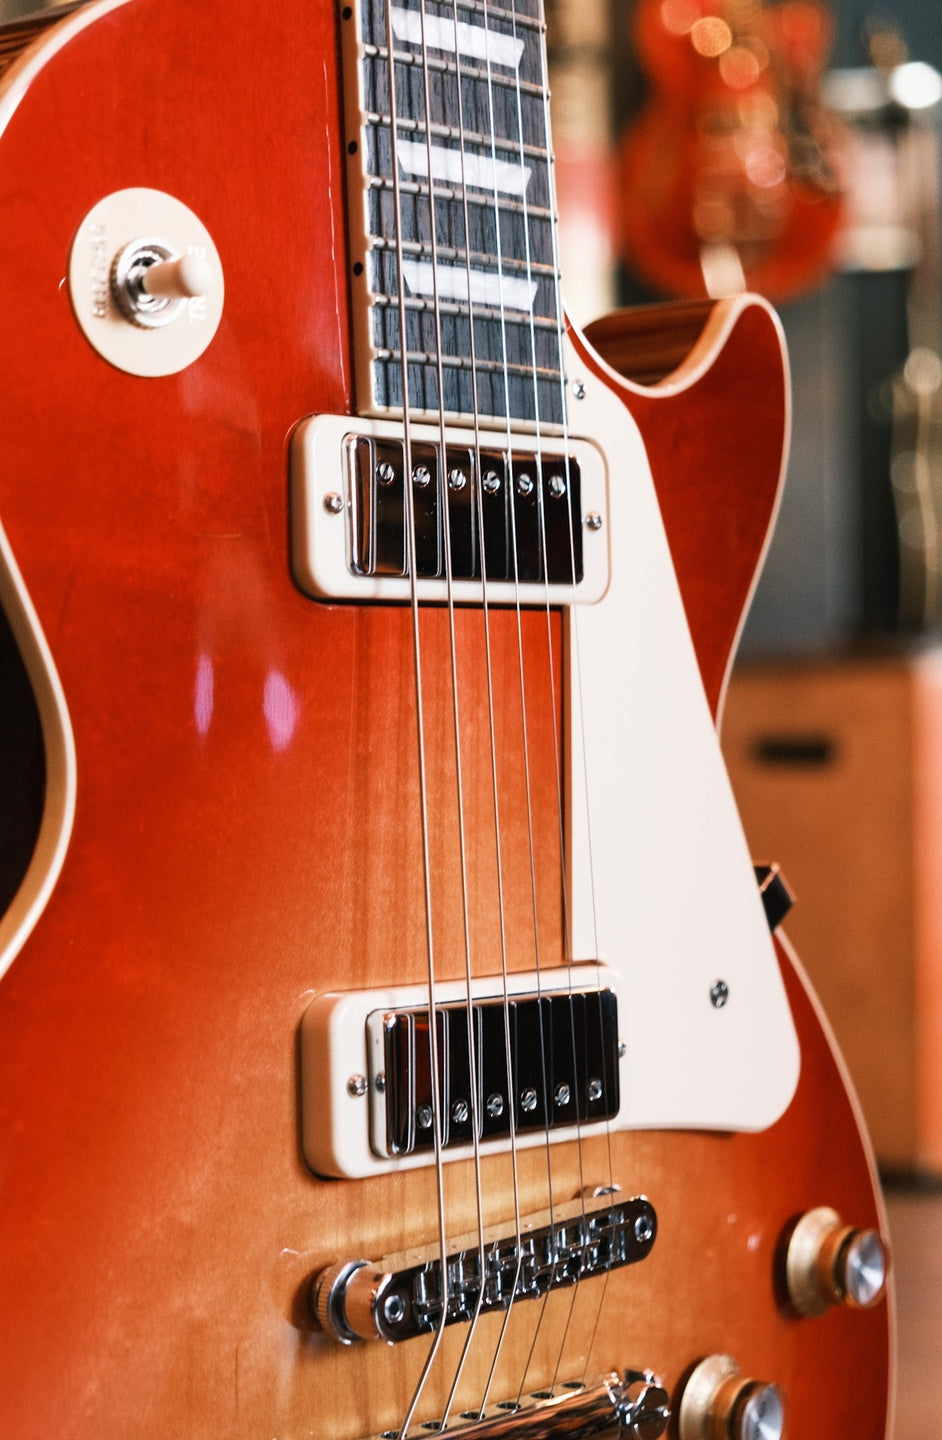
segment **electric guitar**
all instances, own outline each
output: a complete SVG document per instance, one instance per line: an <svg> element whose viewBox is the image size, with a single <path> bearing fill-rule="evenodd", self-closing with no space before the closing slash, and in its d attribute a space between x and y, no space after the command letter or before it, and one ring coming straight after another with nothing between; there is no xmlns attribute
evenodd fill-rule
<svg viewBox="0 0 942 1440"><path fill-rule="evenodd" d="M771 932L719 756L714 725L736 635L776 504L789 397L779 328L766 304L750 299L606 321L589 340L567 327L560 296L539 0L286 1L276 10L243 0L99 0L8 33L0 105L3 445L1 497L7 789L21 801L0 944L0 1410L5 1438L252 1440L462 1434L469 1440L595 1435L880 1440L891 1390L885 1240L871 1156L827 1028L784 941Z"/></svg>

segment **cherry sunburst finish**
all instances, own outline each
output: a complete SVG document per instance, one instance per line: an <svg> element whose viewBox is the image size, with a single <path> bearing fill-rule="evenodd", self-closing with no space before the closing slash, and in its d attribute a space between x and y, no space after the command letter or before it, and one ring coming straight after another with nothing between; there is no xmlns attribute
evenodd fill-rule
<svg viewBox="0 0 942 1440"><path fill-rule="evenodd" d="M775 945L801 1058L796 1090L779 1117L762 1128L606 1127L530 1149L429 1166L327 1180L313 1173L301 1148L299 1024L314 995L426 982L431 948L443 983L499 971L564 971L569 959L569 833L560 818L560 745L575 746L566 693L576 661L565 606L367 604L305 595L295 579L296 504L289 506L289 438L307 415L359 416L365 382L355 354L356 252L340 74L345 11L318 0L285 0L275 15L252 0L103 0L36 34L2 79L0 149L3 419L0 597L34 697L45 753L44 806L34 855L0 929L0 1405L7 1439L142 1440L169 1430L189 1440L361 1440L409 1425L409 1436L475 1426L461 1416L530 1393L630 1367L655 1371L677 1416L691 1372L708 1356L731 1355L744 1375L780 1387L791 1440L882 1440L891 1406L890 1301L803 1318L784 1291L784 1250L798 1217L827 1205L860 1231L884 1226L871 1155L826 1026L785 943ZM779 332L766 306L746 298L693 318L689 357L656 384L638 384L649 342L627 318L566 342L569 367L580 367L613 490L649 492L651 464L710 709L718 714L726 670L774 508L785 438L787 391ZM336 1261L383 1256L530 1214L612 1182L653 1202L659 1229L650 1257L513 1309L478 1322L449 1325L413 1413L428 1341L342 1347L320 1330L311 1306L311 1278ZM213 342L178 373L147 377L110 365L84 338L66 280L75 232L102 198L136 186L170 194L198 214L223 258L226 304ZM603 773L617 775L660 683L654 667L631 692ZM629 1061L653 1031L667 1056L673 1017L638 1005L619 1019ZM632 958L640 998L677 962L652 951ZM654 833L656 817L638 801L610 849ZM641 591L632 629L659 637L663 619ZM690 907L682 843L669 880L677 911ZM625 630L609 668L631 672L638 653ZM660 522L647 524L632 564L663 546ZM548 1418L511 1432L522 1437L574 1433ZM673 1086L678 1065L654 1061L650 1090ZM613 540L607 593L617 592L626 565ZM461 3L461 23L473 27L490 8ZM760 1064L739 1088L764 1085Z"/></svg>

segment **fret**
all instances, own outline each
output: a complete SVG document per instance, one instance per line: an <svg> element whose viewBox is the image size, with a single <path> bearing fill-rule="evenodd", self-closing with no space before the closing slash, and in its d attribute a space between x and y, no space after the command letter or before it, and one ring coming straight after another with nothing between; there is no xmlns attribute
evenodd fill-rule
<svg viewBox="0 0 942 1440"><path fill-rule="evenodd" d="M373 238L373 249L432 259L433 254L439 263L459 262L461 268L469 267L473 270L487 270L496 275L503 274L549 276L555 276L555 267L550 264L532 262L524 258L503 257L499 268L492 264L492 255L485 253L477 253L440 244L433 248L430 242L419 240L399 240L378 236Z"/></svg>
<svg viewBox="0 0 942 1440"><path fill-rule="evenodd" d="M456 301L463 305L464 313L477 317L482 307L507 319L529 322L531 315L552 322L548 328L557 333L558 312L554 279L546 277L535 280L525 274L510 275L491 268L468 271L466 266L450 267L440 263L434 273L431 261L421 270L418 262L403 258L403 276L407 285L407 296L424 298L429 303L424 312L434 314L434 299ZM398 264L395 252L375 251L370 254L367 273L371 298L376 295L394 297L398 307ZM488 343L500 343L499 335L486 336Z"/></svg>
<svg viewBox="0 0 942 1440"><path fill-rule="evenodd" d="M399 116L395 128L410 135L417 135L426 141L430 139L459 142L460 149L456 149L456 153L478 154L489 159L492 148L501 151L506 151L508 155L538 162L546 162L549 157L544 146L520 141L514 137L491 136L467 129L463 131L456 126L436 123L426 126L421 119L405 118ZM363 119L367 126L381 128L388 132L391 126L390 115L377 112L368 112Z"/></svg>
<svg viewBox="0 0 942 1440"><path fill-rule="evenodd" d="M523 207L491 204L465 209L461 204L443 200L436 192L434 199L434 227L428 195L400 195L398 214L394 195L387 193L369 195L366 200L367 229L373 249L394 247L397 233L407 254L410 245L420 243L431 247L433 233L439 254L449 251L462 258L469 254L496 265L498 255L503 268L513 270L515 263L529 263L536 274L556 279L552 226L547 216L528 217Z"/></svg>
<svg viewBox="0 0 942 1440"><path fill-rule="evenodd" d="M455 6L448 0L391 0L391 25L395 48L413 45L415 50L403 50L406 54L422 52L421 25L423 11L425 18L425 53L458 54L462 61L483 63L482 68L495 72L499 69L511 70L534 83L542 83L541 55L544 26L525 16L494 8L459 5L457 39L455 35ZM389 49L384 0L367 1L364 7L362 39L365 45Z"/></svg>
<svg viewBox="0 0 942 1440"><path fill-rule="evenodd" d="M531 423L536 413L544 423L560 410L561 382L552 371L547 379L532 372L504 374L500 369L489 371L479 367L454 367L443 370L443 394L439 399L437 367L426 363L413 363L408 366L408 406L415 415L465 420L476 413L492 422L507 420ZM374 377L375 404L382 411L402 412L403 407L403 374L399 360L376 362Z"/></svg>
<svg viewBox="0 0 942 1440"><path fill-rule="evenodd" d="M471 313L467 306L448 313L440 303L437 311L431 304L423 310L405 310L406 346L409 350L436 351L439 347L459 356L471 356L471 328L474 324L475 355L499 357L522 364L533 364L533 353L551 369L559 363L556 327L549 322L531 327L529 315L490 310ZM400 305L394 304L378 305L373 311L373 345L382 348L399 348Z"/></svg>
<svg viewBox="0 0 942 1440"><path fill-rule="evenodd" d="M480 374L501 375L507 373L515 377L554 381L558 384L562 375L558 369L522 364L515 364L508 361L495 361L472 360L466 356L406 351L406 360L410 364L435 366L440 363L443 369L457 369ZM401 363L402 355L400 350L389 349L376 352L376 358L383 361Z"/></svg>
<svg viewBox="0 0 942 1440"><path fill-rule="evenodd" d="M467 145L449 144L432 147L433 181L436 187L441 179L450 190L464 186L470 195L477 188L502 202L506 197L531 200L539 210L549 209L551 183L547 156L530 153L536 163L521 165L512 149L504 147L511 158L494 160L489 148L472 152ZM427 178L428 152L425 144L415 144L408 150L401 140L394 151L390 127L367 124L363 130L364 155L370 175L391 179L395 160L408 179Z"/></svg>
<svg viewBox="0 0 942 1440"><path fill-rule="evenodd" d="M542 104L545 92L540 81L527 80L476 67L471 64L463 64L427 55L424 61L420 52L394 50L394 62L396 66L410 66L483 84L539 98ZM381 45L367 45L362 48L365 58L388 61L388 49Z"/></svg>
<svg viewBox="0 0 942 1440"><path fill-rule="evenodd" d="M458 10L477 14L489 20L498 20L515 24L519 27L528 28L541 33L546 32L539 0L526 0L516 8L506 8L489 3L489 0L458 0Z"/></svg>
<svg viewBox="0 0 942 1440"><path fill-rule="evenodd" d="M466 138L489 147L492 137L515 146L522 139L546 153L546 101L540 80L509 83L506 76L497 81L477 70L454 64L435 67L423 65L421 54L402 62L396 59L396 112L400 122L425 122L426 78L431 122L445 127L443 133L456 137L459 107ZM363 56L364 110L388 122L391 110L388 57L376 53Z"/></svg>
<svg viewBox="0 0 942 1440"><path fill-rule="evenodd" d="M468 201L469 205L494 211L495 207L494 196L469 191L463 192L460 187L450 189L437 184L433 187L435 201L452 202ZM529 219L550 222L554 217L549 209L528 204L504 197L498 202L500 215L519 217L525 216ZM400 180L399 188L400 194L428 198L433 191L427 182ZM367 189L393 194L393 181L388 177L370 176L366 178Z"/></svg>
<svg viewBox="0 0 942 1440"><path fill-rule="evenodd" d="M469 140L473 133L476 143L489 146L492 135L516 145L521 138L546 151L544 81L541 53L527 51L524 71L510 74L493 69L489 72L473 61L421 52L394 52L397 116L407 121L424 122L427 98L432 120L454 134L453 122L459 113L459 94L464 127ZM364 109L388 121L391 109L389 90L389 60L387 48L381 43L366 48L361 61L364 84Z"/></svg>
<svg viewBox="0 0 942 1440"><path fill-rule="evenodd" d="M474 312L475 321L531 326L536 330L548 331L556 335L559 323L554 317L534 316L528 315L524 318L503 313L498 309L488 309L483 306L476 306ZM430 300L414 296L405 296L404 307L407 313L420 313L432 316L469 318L470 313L468 305L440 298L437 306ZM378 312L386 308L398 310L399 304L398 297L394 295L373 294L370 301Z"/></svg>

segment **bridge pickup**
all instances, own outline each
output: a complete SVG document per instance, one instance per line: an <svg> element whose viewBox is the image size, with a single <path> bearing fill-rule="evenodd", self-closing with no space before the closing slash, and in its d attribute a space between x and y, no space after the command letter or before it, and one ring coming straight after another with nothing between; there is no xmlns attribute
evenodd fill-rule
<svg viewBox="0 0 942 1440"><path fill-rule="evenodd" d="M438 1130L445 1161L472 1155L476 1123L478 1143L490 1153L545 1144L548 1132L558 1142L577 1139L587 1126L621 1122L625 1099L622 1071L630 1054L631 1038L617 1031L631 1020L619 971L600 962L588 961L556 969L515 973L505 979L494 975L472 979L470 1000L463 981L439 982L432 1007L427 985L414 984L371 990L327 991L312 999L301 1021L300 1055L301 1140L307 1162L316 1174L358 1177L433 1164ZM439 1063L437 1085L432 1084L430 1013L434 1013Z"/></svg>
<svg viewBox="0 0 942 1440"><path fill-rule="evenodd" d="M435 1148L437 1123L443 1147L470 1144L475 1132L482 1142L518 1133L600 1123L617 1115L619 1100L617 1002L612 990L601 990L513 997L505 1004L501 998L441 1005L435 1009L439 1080L437 1090L433 1083L429 1010L424 1008L370 1015L368 1024L375 1050L382 1046L384 1082L373 1110L373 1147L382 1154L401 1155Z"/></svg>
<svg viewBox="0 0 942 1440"><path fill-rule="evenodd" d="M375 1263L359 1260L332 1265L315 1276L312 1286L312 1305L322 1329L341 1344L376 1338L392 1344L432 1332L444 1325L471 1321L476 1314L505 1310L510 1304L534 1298L645 1259L654 1244L658 1225L653 1207L645 1197L622 1198L617 1192L573 1201L522 1221L519 1234L497 1226L485 1232L483 1248L476 1233L454 1240L446 1259L446 1292L443 1298L441 1253L434 1248L404 1252Z"/></svg>

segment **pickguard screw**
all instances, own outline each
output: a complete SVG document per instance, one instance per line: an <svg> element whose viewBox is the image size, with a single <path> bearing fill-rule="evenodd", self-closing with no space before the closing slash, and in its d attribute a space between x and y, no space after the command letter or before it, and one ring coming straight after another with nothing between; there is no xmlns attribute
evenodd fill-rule
<svg viewBox="0 0 942 1440"><path fill-rule="evenodd" d="M584 381L578 379L573 382L572 388L574 397L578 400L584 399L586 394L586 389Z"/></svg>
<svg viewBox="0 0 942 1440"><path fill-rule="evenodd" d="M324 496L323 503L323 507L327 513L335 515L340 514L344 508L342 496L336 492L329 492Z"/></svg>
<svg viewBox="0 0 942 1440"><path fill-rule="evenodd" d="M601 529L603 524L602 516L597 511L589 511L585 517L585 523L587 528L592 531L597 531Z"/></svg>
<svg viewBox="0 0 942 1440"><path fill-rule="evenodd" d="M368 1083L366 1077L361 1074L353 1074L348 1078L346 1086L348 1094L353 1098L359 1098L366 1094L368 1087Z"/></svg>
<svg viewBox="0 0 942 1440"><path fill-rule="evenodd" d="M729 997L729 988L726 982L722 980L718 980L711 988L710 993L710 999L714 1008L719 1009L725 1006Z"/></svg>

